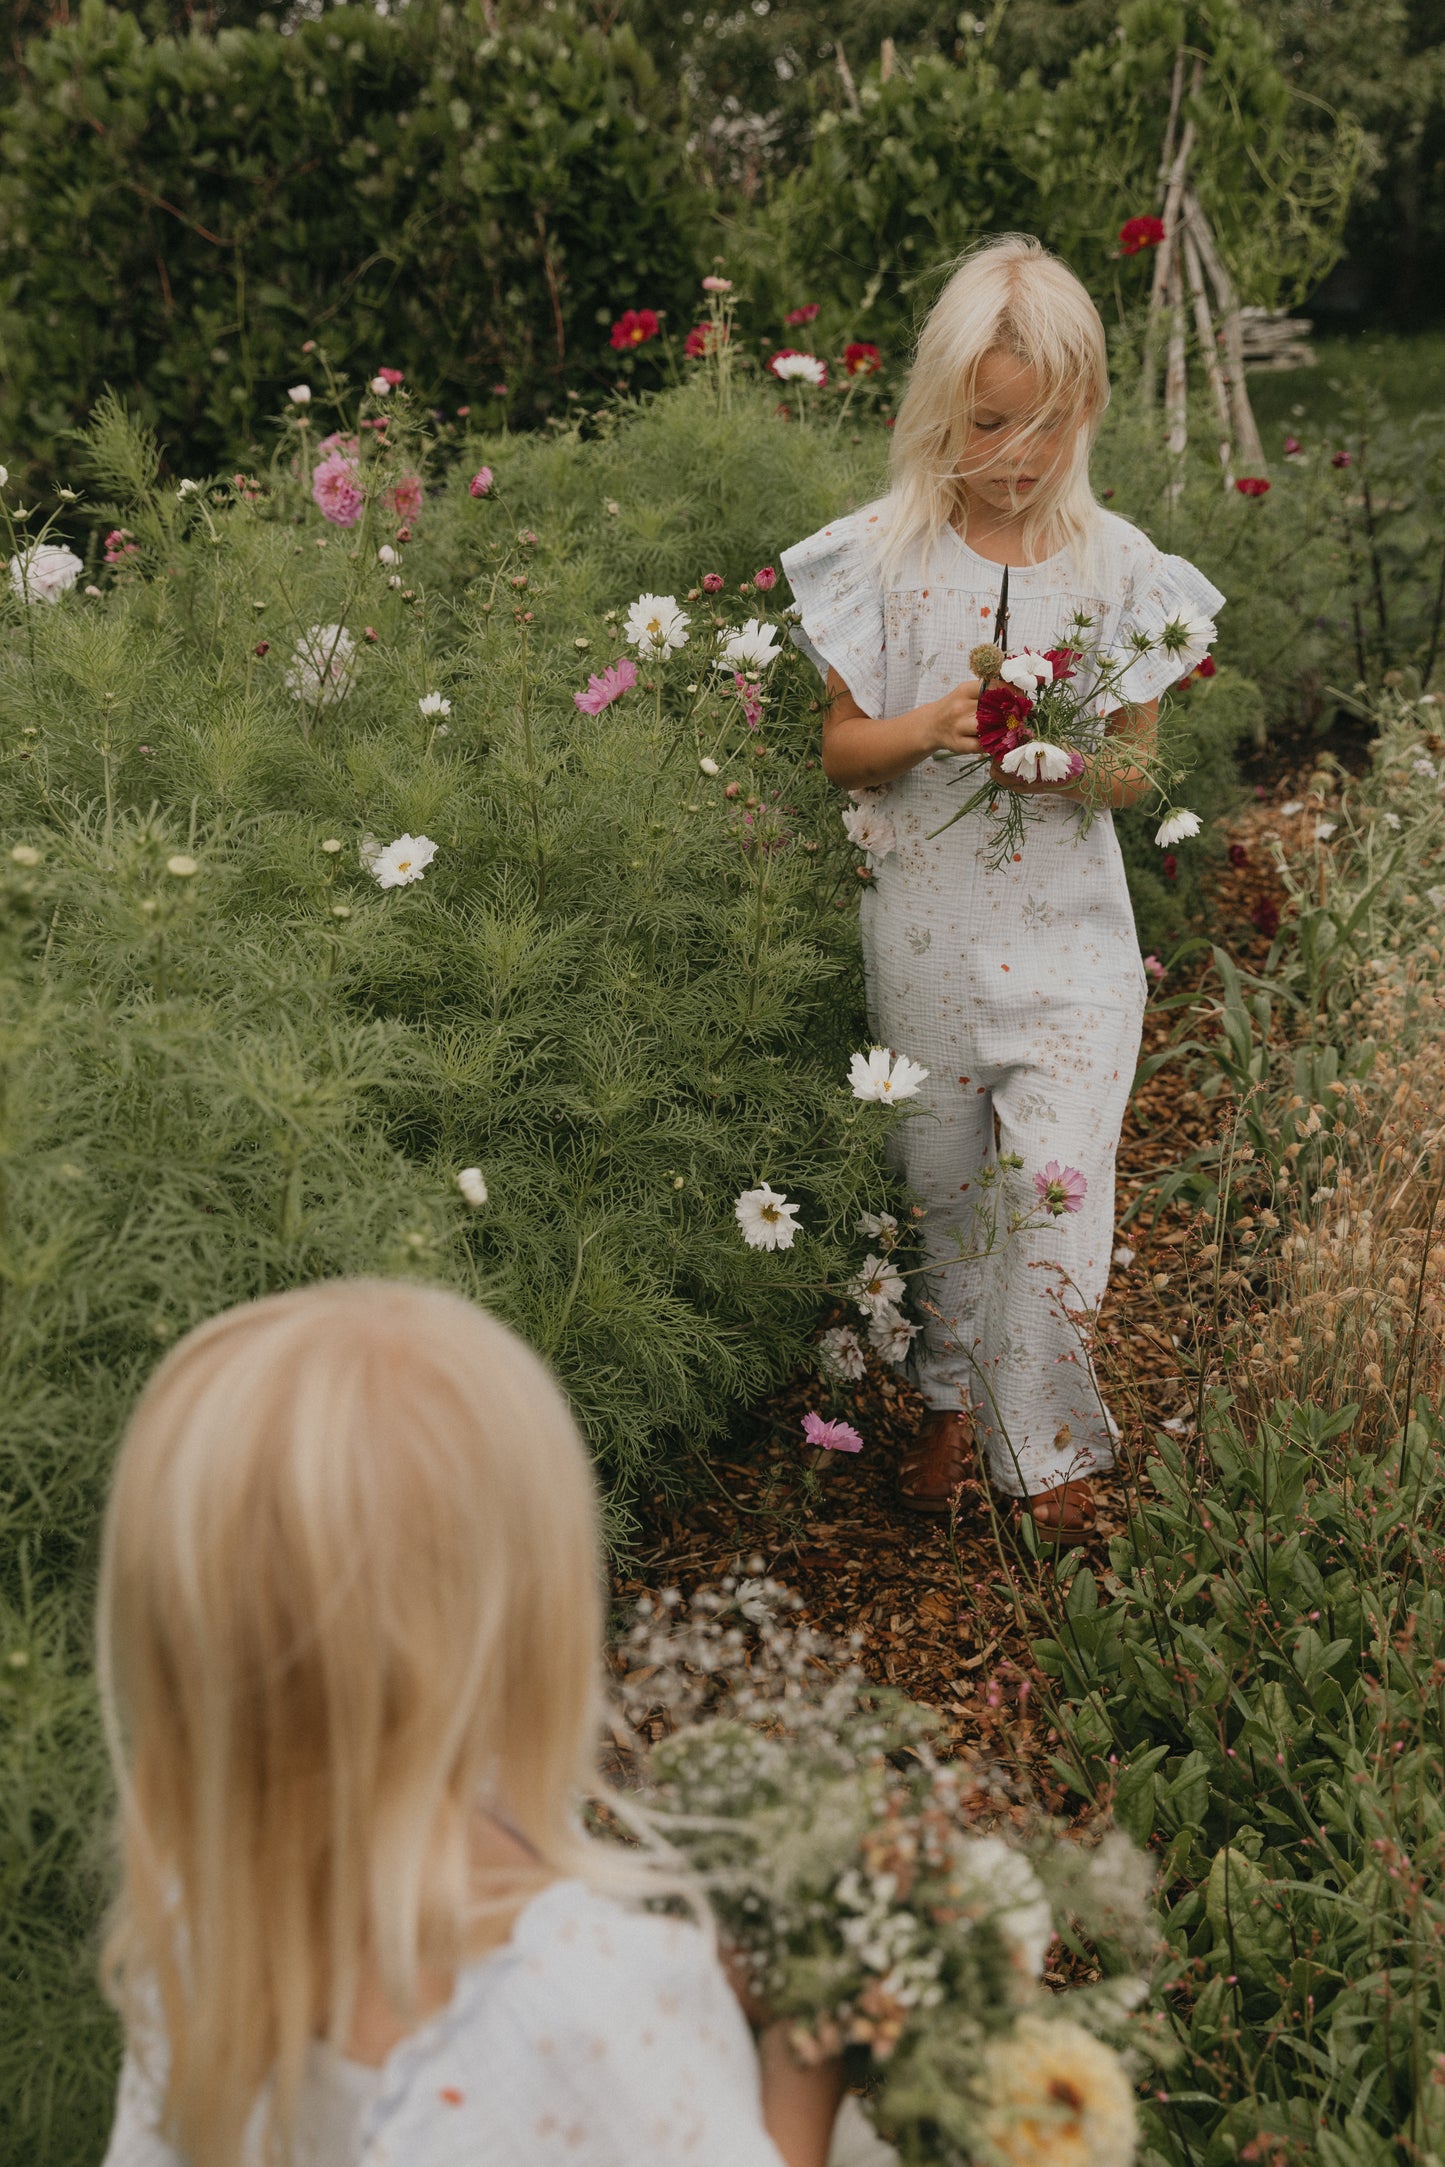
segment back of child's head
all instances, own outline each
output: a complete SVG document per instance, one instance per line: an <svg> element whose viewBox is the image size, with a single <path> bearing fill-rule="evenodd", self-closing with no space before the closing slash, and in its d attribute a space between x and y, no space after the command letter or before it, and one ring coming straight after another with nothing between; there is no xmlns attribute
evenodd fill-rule
<svg viewBox="0 0 1445 2167"><path fill-rule="evenodd" d="M1022 453L1032 438L1066 422L1064 457L1042 478L1025 511L1023 537L1032 550L1087 546L1098 516L1087 473L1090 449L1109 396L1106 338L1098 310L1078 276L1031 235L1007 235L981 242L960 259L924 323L893 433L888 556L893 565L919 546L927 553L946 525L968 508L959 464L976 405L980 370L989 355L1003 354L1033 370L1037 389L1035 408L1013 441Z"/></svg>
<svg viewBox="0 0 1445 2167"><path fill-rule="evenodd" d="M337 1280L238 1307L190 1333L160 1365L137 1406L119 1455L105 1526L98 1624L101 1688L121 1796L122 1887L106 1957L111 1986L132 2020L152 1993L168 2046L173 2134L195 2167L230 2166L261 2084L274 2077L285 2123L311 2036L344 2025L363 1959L373 1962L398 2009L414 2008L422 1969L455 1966L474 1885L468 1845L477 1802L491 1802L538 1855L538 1880L575 1867L581 1850L572 1815L595 1748L602 1600L594 1489L589 1463L563 1397L539 1360L505 1326L456 1295L404 1283Z"/></svg>

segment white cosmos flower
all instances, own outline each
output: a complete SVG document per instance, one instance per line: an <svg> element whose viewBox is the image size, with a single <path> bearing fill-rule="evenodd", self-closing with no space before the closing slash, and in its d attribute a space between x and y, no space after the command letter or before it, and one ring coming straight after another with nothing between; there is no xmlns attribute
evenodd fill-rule
<svg viewBox="0 0 1445 2167"><path fill-rule="evenodd" d="M183 501L190 495L199 491L201 485L197 480L187 478L180 482L175 493L178 501Z"/></svg>
<svg viewBox="0 0 1445 2167"><path fill-rule="evenodd" d="M841 817L846 833L855 846L875 858L884 857L893 851L897 844L896 827L891 817L874 806L863 804L844 810Z"/></svg>
<svg viewBox="0 0 1445 2167"><path fill-rule="evenodd" d="M913 1340L922 1328L895 1311L879 1312L869 1320L869 1342L881 1358L895 1368L901 1368L908 1360Z"/></svg>
<svg viewBox="0 0 1445 2167"><path fill-rule="evenodd" d="M796 1218L799 1207L765 1183L759 1187L739 1194L734 1207L735 1217L745 1241L750 1247L771 1250L790 1248L799 1229Z"/></svg>
<svg viewBox="0 0 1445 2167"><path fill-rule="evenodd" d="M468 1167L457 1171L456 1184L466 1202L474 1208L479 1208L488 1202L487 1185L480 1169L476 1167Z"/></svg>
<svg viewBox="0 0 1445 2167"><path fill-rule="evenodd" d="M896 1241L898 1233L898 1221L894 1215L886 1212L878 1214L862 1213L856 1223L856 1231L868 1238L882 1242L885 1247L891 1247Z"/></svg>
<svg viewBox="0 0 1445 2167"><path fill-rule="evenodd" d="M287 395L289 400L296 405L301 406L309 404L312 398L311 388L307 384L303 383L289 388Z"/></svg>
<svg viewBox="0 0 1445 2167"><path fill-rule="evenodd" d="M362 863L381 888L390 889L420 881L436 854L437 846L430 838L405 834L383 848L371 836L363 837L360 849Z"/></svg>
<svg viewBox="0 0 1445 2167"><path fill-rule="evenodd" d="M1133 1247L1126 1244L1120 1244L1113 1250L1113 1263L1121 1268L1127 1268L1133 1263L1136 1253Z"/></svg>
<svg viewBox="0 0 1445 2167"><path fill-rule="evenodd" d="M929 1072L902 1054L894 1058L887 1047L875 1046L866 1053L855 1053L851 1059L849 1080L854 1096L862 1100L892 1102L916 1095Z"/></svg>
<svg viewBox="0 0 1445 2167"><path fill-rule="evenodd" d="M82 560L66 547L45 543L33 543L23 552L11 557L9 565L12 588L26 602L41 601L53 605L74 585L83 568Z"/></svg>
<svg viewBox="0 0 1445 2167"><path fill-rule="evenodd" d="M1333 821L1323 820L1316 823L1314 833L1316 839L1322 841L1328 840L1337 830L1337 823Z"/></svg>
<svg viewBox="0 0 1445 2167"><path fill-rule="evenodd" d="M1155 841L1159 847L1166 848L1175 843L1198 835L1202 825L1200 816L1189 810L1173 810L1165 817L1156 832Z"/></svg>
<svg viewBox="0 0 1445 2167"><path fill-rule="evenodd" d="M1280 813L1282 817L1292 817L1300 813L1303 809L1303 802L1298 800L1292 800L1280 806Z"/></svg>
<svg viewBox="0 0 1445 2167"><path fill-rule="evenodd" d="M905 1291L904 1279L892 1263L874 1253L868 1253L859 1271L849 1283L846 1291L856 1303L861 1314L869 1319L894 1313Z"/></svg>
<svg viewBox="0 0 1445 2167"><path fill-rule="evenodd" d="M823 1367L831 1374L849 1381L859 1381L866 1374L866 1360L862 1345L855 1331L850 1326L840 1326L823 1333L818 1345L818 1354Z"/></svg>
<svg viewBox="0 0 1445 2167"><path fill-rule="evenodd" d="M690 619L680 608L674 595L661 596L648 593L639 597L629 610L624 627L624 638L644 655L659 658L686 645Z"/></svg>
<svg viewBox="0 0 1445 2167"><path fill-rule="evenodd" d="M699 762L700 770L709 778L716 777L720 771L718 762L709 756L703 756Z"/></svg>
<svg viewBox="0 0 1445 2167"><path fill-rule="evenodd" d="M285 686L294 698L309 705L329 705L342 698L351 688L355 670L356 655L355 640L343 626L333 624L313 626L297 640L292 661L285 675Z"/></svg>
<svg viewBox="0 0 1445 2167"><path fill-rule="evenodd" d="M1003 770L1032 781L1053 782L1064 780L1073 772L1074 760L1070 752L1059 746L1040 740L1030 740L1002 754L1000 765Z"/></svg>
<svg viewBox="0 0 1445 2167"><path fill-rule="evenodd" d="M1445 909L1445 887L1436 886L1426 889L1426 897L1432 908L1437 911Z"/></svg>
<svg viewBox="0 0 1445 2167"><path fill-rule="evenodd" d="M779 354L770 364L772 372L781 381L800 380L820 388L826 381L826 366L818 357L804 353Z"/></svg>
<svg viewBox="0 0 1445 2167"><path fill-rule="evenodd" d="M377 551L378 562L384 566L392 566L400 561L399 553L391 544L382 544Z"/></svg>
<svg viewBox="0 0 1445 2167"><path fill-rule="evenodd" d="M394 387L390 383L385 376L378 375L369 381L368 388L372 395L378 398L383 398L389 396Z"/></svg>
<svg viewBox="0 0 1445 2167"><path fill-rule="evenodd" d="M1217 626L1210 617L1192 613L1182 613L1166 623L1160 636L1160 643L1172 656L1195 652L1201 655L1211 647L1217 635Z"/></svg>
<svg viewBox="0 0 1445 2167"><path fill-rule="evenodd" d="M778 628L773 624L750 618L735 632L723 640L722 661L735 670L760 670L769 666L781 651Z"/></svg>
<svg viewBox="0 0 1445 2167"><path fill-rule="evenodd" d="M1030 695L1036 687L1053 681L1053 666L1041 652L1025 650L1017 654L1008 656L1001 665L1000 676L1004 681Z"/></svg>
<svg viewBox="0 0 1445 2167"><path fill-rule="evenodd" d="M986 1910L1030 1977L1040 1978L1055 1929L1044 1888L1028 1859L995 1835L968 1839L960 1847L953 1883L964 1901Z"/></svg>
<svg viewBox="0 0 1445 2167"><path fill-rule="evenodd" d="M8 482L9 478L8 469L0 464L0 488L3 488Z"/></svg>
<svg viewBox="0 0 1445 2167"><path fill-rule="evenodd" d="M418 702L419 711L423 717L449 717L451 712L451 702L439 692L432 691L420 698Z"/></svg>

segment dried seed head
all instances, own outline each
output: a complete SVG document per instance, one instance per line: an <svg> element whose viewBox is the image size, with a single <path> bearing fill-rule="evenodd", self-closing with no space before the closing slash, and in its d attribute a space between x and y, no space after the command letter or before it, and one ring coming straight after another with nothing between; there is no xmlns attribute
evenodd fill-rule
<svg viewBox="0 0 1445 2167"><path fill-rule="evenodd" d="M998 676L1005 658L1002 650L995 643L981 643L971 650L969 657L970 668L978 678L986 683Z"/></svg>

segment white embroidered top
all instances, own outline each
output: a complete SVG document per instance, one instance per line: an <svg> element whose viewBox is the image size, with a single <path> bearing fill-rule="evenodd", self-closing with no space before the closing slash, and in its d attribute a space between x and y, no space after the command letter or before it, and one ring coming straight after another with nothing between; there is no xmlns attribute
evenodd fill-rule
<svg viewBox="0 0 1445 2167"><path fill-rule="evenodd" d="M318 2043L300 2102L297 2167L587 2167L783 2167L763 2124L757 2058L748 2028L711 1947L693 1924L630 1909L574 1880L555 1882L523 1909L506 1946L462 1971L448 2006L401 2043L378 2070L349 2062ZM133 2054L127 2057L105 2167L187 2167L159 2130L161 2089ZM259 2112L248 2157L259 2159Z"/></svg>

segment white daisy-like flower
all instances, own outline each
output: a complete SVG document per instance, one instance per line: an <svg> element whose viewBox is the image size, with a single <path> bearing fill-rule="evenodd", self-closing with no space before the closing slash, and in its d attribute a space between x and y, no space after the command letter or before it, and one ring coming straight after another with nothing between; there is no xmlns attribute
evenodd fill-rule
<svg viewBox="0 0 1445 2167"><path fill-rule="evenodd" d="M896 1311L905 1291L905 1282L895 1266L875 1253L869 1253L854 1278L848 1283L847 1292L856 1303L861 1314L868 1318L884 1316Z"/></svg>
<svg viewBox="0 0 1445 2167"><path fill-rule="evenodd" d="M474 1166L460 1169L455 1177L457 1186L466 1202L473 1208L481 1208L488 1200L487 1185L480 1169Z"/></svg>
<svg viewBox="0 0 1445 2167"><path fill-rule="evenodd" d="M379 374L369 381L368 388L374 397L381 398L389 396L394 387L385 376Z"/></svg>
<svg viewBox="0 0 1445 2167"><path fill-rule="evenodd" d="M855 847L878 859L890 854L897 847L897 831L891 816L872 805L864 803L844 810L841 816L845 831Z"/></svg>
<svg viewBox="0 0 1445 2167"><path fill-rule="evenodd" d="M1054 1924L1044 1888L1028 1859L995 1835L970 1838L960 1845L953 1883L965 1903L982 1907L1011 1946L1030 1978L1040 1978L1054 1933Z"/></svg>
<svg viewBox="0 0 1445 2167"><path fill-rule="evenodd" d="M1026 780L1050 783L1065 780L1074 772L1074 756L1064 748L1042 740L1031 740L1012 748L1001 756L1000 765L1005 772L1022 776Z"/></svg>
<svg viewBox="0 0 1445 2167"><path fill-rule="evenodd" d="M1032 694L1036 687L1053 681L1053 665L1042 652L1025 650L1005 658L1000 670L1002 680L1027 694Z"/></svg>
<svg viewBox="0 0 1445 2167"><path fill-rule="evenodd" d="M736 670L759 670L767 668L781 653L779 630L775 625L755 619L747 619L741 628L724 638L722 645L722 663Z"/></svg>
<svg viewBox="0 0 1445 2167"><path fill-rule="evenodd" d="M646 656L660 658L687 645L690 618L680 608L674 595L661 596L648 593L639 597L630 608L624 626L624 638Z"/></svg>
<svg viewBox="0 0 1445 2167"><path fill-rule="evenodd" d="M859 1381L866 1373L866 1361L863 1347L855 1331L850 1326L840 1326L825 1332L818 1342L818 1353L821 1364L828 1373L848 1381Z"/></svg>
<svg viewBox="0 0 1445 2167"><path fill-rule="evenodd" d="M698 763L702 773L710 778L716 777L720 772L719 763L710 756L703 756Z"/></svg>
<svg viewBox="0 0 1445 2167"><path fill-rule="evenodd" d="M84 567L81 559L68 549L59 545L37 542L10 558L9 567L12 588L19 597L28 603L38 600L53 605L74 585Z"/></svg>
<svg viewBox="0 0 1445 2167"><path fill-rule="evenodd" d="M1201 829L1201 819L1196 813L1186 810L1174 810L1167 815L1156 832L1155 841L1159 847L1166 848L1179 841L1197 836Z"/></svg>
<svg viewBox="0 0 1445 2167"><path fill-rule="evenodd" d="M1338 823L1328 820L1322 820L1315 823L1314 834L1316 840L1327 841L1337 830Z"/></svg>
<svg viewBox="0 0 1445 2167"><path fill-rule="evenodd" d="M285 686L294 698L309 705L329 705L341 699L351 689L356 663L356 646L352 635L342 626L333 624L312 627L298 639L294 648L292 662L285 675Z"/></svg>
<svg viewBox="0 0 1445 2167"><path fill-rule="evenodd" d="M309 385L302 383L289 388L287 395L289 400L295 405L302 406L309 404L312 398L312 392Z"/></svg>
<svg viewBox="0 0 1445 2167"><path fill-rule="evenodd" d="M371 836L364 837L360 847L361 862L381 888L390 889L418 882L436 855L437 845L428 837L406 834L383 847Z"/></svg>
<svg viewBox="0 0 1445 2167"><path fill-rule="evenodd" d="M382 544L377 551L377 558L379 563L384 566L393 566L400 561L399 552L390 544Z"/></svg>
<svg viewBox="0 0 1445 2167"><path fill-rule="evenodd" d="M778 354L769 365L774 375L782 381L799 380L820 388L826 383L826 366L818 357L804 353Z"/></svg>
<svg viewBox="0 0 1445 2167"><path fill-rule="evenodd" d="M421 715L426 718L439 717L449 717L451 712L451 702L438 691L432 691L421 697L418 702L418 708Z"/></svg>
<svg viewBox="0 0 1445 2167"><path fill-rule="evenodd" d="M1402 826L1400 815L1387 811L1381 815L1382 823L1394 830L1399 830Z"/></svg>
<svg viewBox="0 0 1445 2167"><path fill-rule="evenodd" d="M1160 636L1160 643L1173 656L1195 651L1201 655L1209 649L1218 635L1215 621L1203 615L1192 613L1182 613L1166 623Z"/></svg>
<svg viewBox="0 0 1445 2167"><path fill-rule="evenodd" d="M870 1344L883 1360L895 1368L901 1368L908 1360L913 1340L921 1330L921 1326L908 1320L896 1311L875 1313L868 1326Z"/></svg>
<svg viewBox="0 0 1445 2167"><path fill-rule="evenodd" d="M1426 899L1434 910L1439 911L1445 908L1445 887L1435 886L1426 889Z"/></svg>
<svg viewBox="0 0 1445 2167"><path fill-rule="evenodd" d="M1435 781L1437 772L1433 762L1422 755L1412 763L1412 772Z"/></svg>
<svg viewBox="0 0 1445 2167"><path fill-rule="evenodd" d="M201 486L197 480L187 478L180 482L175 493L178 501L183 501L192 494L198 492Z"/></svg>
<svg viewBox="0 0 1445 2167"><path fill-rule="evenodd" d="M0 489L8 484L9 476L8 469L0 464Z"/></svg>
<svg viewBox="0 0 1445 2167"><path fill-rule="evenodd" d="M1136 1252L1134 1248L1126 1244L1120 1244L1113 1251L1113 1263L1121 1268L1128 1268L1135 1259Z"/></svg>
<svg viewBox="0 0 1445 2167"><path fill-rule="evenodd" d="M1298 815L1303 809L1303 801L1292 800L1283 804L1280 808L1281 817L1289 818Z"/></svg>
<svg viewBox="0 0 1445 2167"><path fill-rule="evenodd" d="M773 1190L769 1184L763 1183L758 1187L740 1194L735 1203L734 1214L745 1241L750 1247L771 1250L790 1248L799 1229L796 1216L800 1207L788 1201L785 1194Z"/></svg>
<svg viewBox="0 0 1445 2167"><path fill-rule="evenodd" d="M898 1221L892 1213L862 1213L856 1223L856 1231L869 1238L880 1242L886 1247L891 1247L896 1241L898 1233Z"/></svg>
<svg viewBox="0 0 1445 2167"><path fill-rule="evenodd" d="M903 1055L893 1056L887 1047L876 1046L852 1056L849 1079L854 1096L865 1101L893 1102L916 1095L930 1072Z"/></svg>

